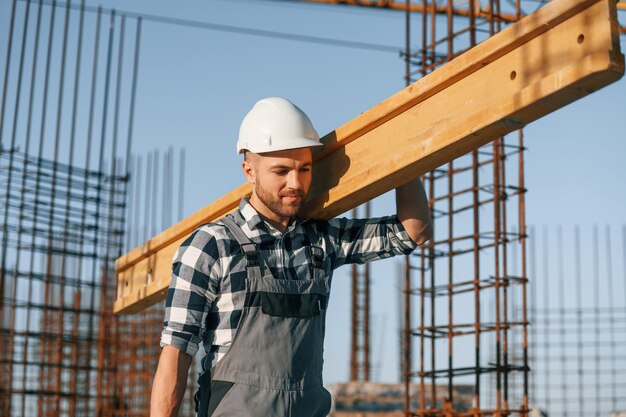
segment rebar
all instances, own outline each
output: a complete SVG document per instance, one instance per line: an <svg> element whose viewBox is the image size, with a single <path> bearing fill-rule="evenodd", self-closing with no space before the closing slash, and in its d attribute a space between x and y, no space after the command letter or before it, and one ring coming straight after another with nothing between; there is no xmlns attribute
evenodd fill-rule
<svg viewBox="0 0 626 417"><path fill-rule="evenodd" d="M125 49L134 45L122 36L113 45L110 35L104 84L98 75L102 11L87 17L83 0L78 10L67 0L61 4L40 1L13 2L11 15L20 16L8 28L2 28L0 39L9 39L3 94L2 128L10 142L0 145L0 183L3 187L0 198L0 216L2 235L2 285L0 289L0 337L7 348L0 351L0 414L8 416L59 416L120 415L120 404L128 403L128 380L116 377L120 358L124 355L134 359L143 355L141 345L130 346L130 351L119 350L120 321L112 317L112 304L115 297L113 260L122 253L128 195L132 121L137 76L140 21L136 23L135 52L132 73L131 97L121 88L123 75L130 72L121 58ZM82 53L94 53L89 91L79 91L83 70ZM150 365L156 361L159 327L152 324ZM109 31L123 31L125 18L112 14ZM120 154L120 130L128 122L128 136L123 147L128 154ZM130 121L123 120L120 111L121 103L130 103ZM113 121L109 115L109 87L114 88ZM76 122L84 108L88 119L86 129ZM77 159L78 146L83 146L85 158L82 164ZM115 51L117 67L114 77L110 69ZM32 144L33 129L37 129L38 143ZM102 110L100 122L95 120L98 107ZM150 388L143 380L143 393Z"/></svg>
<svg viewBox="0 0 626 417"><path fill-rule="evenodd" d="M410 334L419 339L420 360L419 369L409 372L412 377L419 378L421 392L418 407L405 407L405 416L445 415L501 416L514 414L524 416L528 414L528 323L526 313L526 251L524 161L523 135L520 131L514 140L501 138L426 175L425 180L434 221L435 237L416 254L418 267L411 265L410 269L421 274L420 287L407 290L411 294L420 298L413 303L406 302L406 310L419 303L419 325L411 327ZM502 12L499 1L493 0L479 14L477 2L468 2L466 17L461 17L452 1L436 3L423 0L421 4L421 47L404 55L416 70L410 74L424 76L487 37L503 29ZM473 385L473 403L470 409L455 396L455 388L470 381ZM524 352L517 356L512 354L516 339L521 339ZM523 15L517 0L509 8L515 10L514 21ZM437 388L441 378L446 379L444 395ZM513 305L520 305L523 310L517 319ZM518 398L513 395L519 385L523 394ZM492 388L484 384L484 377L493 384ZM514 257L516 266L512 269L510 256ZM513 170L518 174L510 178L507 173ZM512 222L517 223L514 231L509 231ZM410 381L405 380L405 389L409 389ZM513 291L513 287L519 287L522 291ZM439 352L447 352L444 358Z"/></svg>
<svg viewBox="0 0 626 417"><path fill-rule="evenodd" d="M351 340L350 381L369 381L371 372L370 351L370 272L369 265L367 264L360 266L356 264L352 264L351 326ZM364 217L369 219L370 213L370 202L364 203ZM355 219L359 216L359 211L357 207L351 211Z"/></svg>
<svg viewBox="0 0 626 417"><path fill-rule="evenodd" d="M554 272L548 264L550 256L538 259L531 255L530 262L531 271L538 266L545 272L537 277L543 293L542 302L535 291L531 296L530 320L535 324L531 336L534 342L530 357L532 368L544 370L533 376L533 389L530 398L530 407L538 409L552 416L604 416L620 413L626 406L626 398L618 394L626 390L626 334L623 330L626 326L626 301L616 303L613 295L617 290L612 272L615 267L611 227L607 226L604 234L605 242L602 247L599 227L595 225L586 231L577 226L573 229L572 239L565 238L567 231L560 227L556 228L556 242L552 243L548 227L544 228L544 235L540 249L543 253L549 248L554 247L557 254L557 266ZM603 263L600 251L605 251L606 257ZM558 342L554 343L554 335L558 336ZM566 276L573 276L573 280L567 280ZM623 285L626 289L626 274ZM626 239L623 244L626 251Z"/></svg>

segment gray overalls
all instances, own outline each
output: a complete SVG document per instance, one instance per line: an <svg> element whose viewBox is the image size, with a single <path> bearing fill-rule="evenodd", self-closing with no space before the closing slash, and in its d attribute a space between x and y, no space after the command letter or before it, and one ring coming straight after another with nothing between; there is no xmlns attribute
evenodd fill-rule
<svg viewBox="0 0 626 417"><path fill-rule="evenodd" d="M256 246L232 219L225 217L221 221L235 236L247 261L246 297L244 307L234 339L228 351L212 370L201 375L199 379L200 390L197 395L198 417L269 417L273 416L314 417L326 417L330 411L331 399L322 382L323 348L326 306L330 288L330 280L327 276L315 277L311 270L308 279L289 280L279 279L261 273L259 252ZM309 251L312 264L319 261L320 254Z"/></svg>

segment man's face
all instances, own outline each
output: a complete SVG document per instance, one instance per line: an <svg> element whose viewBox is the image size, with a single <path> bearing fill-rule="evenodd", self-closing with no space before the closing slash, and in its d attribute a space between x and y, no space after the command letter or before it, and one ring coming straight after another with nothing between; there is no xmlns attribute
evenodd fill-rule
<svg viewBox="0 0 626 417"><path fill-rule="evenodd" d="M279 151L260 154L248 154L247 160L242 164L249 182L253 183L254 191L250 201L260 213L269 219L281 222L287 220L299 212L306 198L311 184L312 166L312 156L310 148Z"/></svg>

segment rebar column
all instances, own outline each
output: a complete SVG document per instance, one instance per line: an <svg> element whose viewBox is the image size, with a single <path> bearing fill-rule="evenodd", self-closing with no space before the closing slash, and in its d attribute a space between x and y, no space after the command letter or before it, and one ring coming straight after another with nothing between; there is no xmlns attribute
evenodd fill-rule
<svg viewBox="0 0 626 417"><path fill-rule="evenodd" d="M362 266L356 264L352 264L351 326L351 344L350 381L369 381L371 368L370 357L370 272L368 263ZM370 202L364 203L365 218L370 218ZM358 218L358 210L356 207L352 212L354 218Z"/></svg>

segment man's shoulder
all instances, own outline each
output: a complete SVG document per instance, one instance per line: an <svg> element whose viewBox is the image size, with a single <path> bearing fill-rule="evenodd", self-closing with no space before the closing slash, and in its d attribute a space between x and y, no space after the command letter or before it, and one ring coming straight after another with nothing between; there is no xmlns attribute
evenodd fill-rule
<svg viewBox="0 0 626 417"><path fill-rule="evenodd" d="M349 219L341 217L336 217L329 219L308 219L302 222L302 226L306 234L311 238L315 236L321 239L325 239L329 238L332 239L337 237L346 226Z"/></svg>
<svg viewBox="0 0 626 417"><path fill-rule="evenodd" d="M226 226L220 221L216 221L214 222L210 222L204 223L199 226L194 230L203 233L207 233L215 235L224 234Z"/></svg>
<svg viewBox="0 0 626 417"><path fill-rule="evenodd" d="M192 246L204 249L206 249L210 246L218 246L219 241L231 240L231 236L228 234L226 226L220 222L210 222L204 223L196 227L180 246Z"/></svg>

